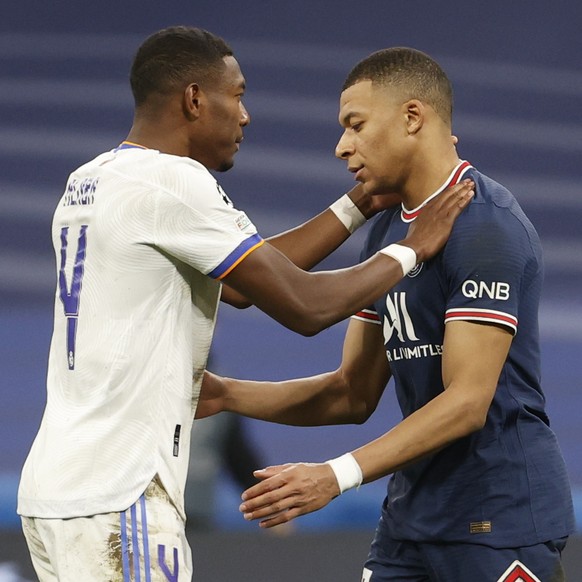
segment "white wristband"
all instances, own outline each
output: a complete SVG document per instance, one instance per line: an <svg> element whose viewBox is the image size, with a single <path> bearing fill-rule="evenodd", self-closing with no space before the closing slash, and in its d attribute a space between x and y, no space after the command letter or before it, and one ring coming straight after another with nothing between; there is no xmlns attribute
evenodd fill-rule
<svg viewBox="0 0 582 582"><path fill-rule="evenodd" d="M340 490L340 494L350 489L361 485L363 478L361 468L351 453L347 453L339 457L325 462L330 465L336 477Z"/></svg>
<svg viewBox="0 0 582 582"><path fill-rule="evenodd" d="M353 202L347 194L345 194L330 206L330 209L344 225L350 233L352 233L365 223L367 219Z"/></svg>
<svg viewBox="0 0 582 582"><path fill-rule="evenodd" d="M411 248L407 246L396 244L391 244L383 248L379 252L387 255L398 261L401 265L404 275L406 275L417 265L417 257L415 251Z"/></svg>

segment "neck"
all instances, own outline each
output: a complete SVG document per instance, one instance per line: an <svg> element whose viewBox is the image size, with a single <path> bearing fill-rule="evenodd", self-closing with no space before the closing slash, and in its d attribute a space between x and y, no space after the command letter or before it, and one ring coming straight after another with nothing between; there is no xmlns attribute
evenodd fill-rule
<svg viewBox="0 0 582 582"><path fill-rule="evenodd" d="M454 168L460 161L456 149L448 136L448 143L445 148L441 148L434 151L430 151L424 156L418 156L414 161L413 167L401 193L403 203L406 208L410 210L414 209L423 204L425 200L431 196L443 184Z"/></svg>
<svg viewBox="0 0 582 582"><path fill-rule="evenodd" d="M132 127L125 140L142 146L150 149L154 149L163 153L180 156L188 156L189 152L187 140L182 140L179 128L169 129L167 124L162 121L158 123L151 119L145 119L135 116Z"/></svg>

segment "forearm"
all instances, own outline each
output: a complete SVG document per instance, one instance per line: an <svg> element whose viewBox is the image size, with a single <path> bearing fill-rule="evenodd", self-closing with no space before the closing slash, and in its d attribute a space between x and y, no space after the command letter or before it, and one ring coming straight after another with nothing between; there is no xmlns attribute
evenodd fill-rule
<svg viewBox="0 0 582 582"><path fill-rule="evenodd" d="M254 474L263 481L243 493L243 503L240 508L247 520L260 519L262 527L271 527L312 511L319 509L343 492L362 483L369 482L393 472L441 448L474 430L474 426L466 422L462 406L454 406L455 399L450 399L445 392L380 438L356 450L350 455L344 455L324 463L302 463L269 467Z"/></svg>
<svg viewBox="0 0 582 582"><path fill-rule="evenodd" d="M403 278L403 268L400 262L382 253L378 253L362 264L346 269L309 273L296 268L282 254L264 244L262 248L254 252L226 278L227 282L250 300L253 304L286 327L303 335L311 336L348 317L354 313L368 306Z"/></svg>
<svg viewBox="0 0 582 582"><path fill-rule="evenodd" d="M308 221L297 227L267 239L269 243L285 255L297 266L305 270L310 270L339 247L344 242L348 239L351 234L330 209L326 209L325 211Z"/></svg>
<svg viewBox="0 0 582 582"><path fill-rule="evenodd" d="M443 247L449 235L455 219L469 202L473 193L469 182L451 188L427 204L422 213L415 221L402 242L404 246L390 245L363 263L354 267L331 272L309 273L298 268L268 243L257 248L226 276L224 281L240 293L260 309L288 328L304 335L313 335L371 304L396 284L417 262L422 262L434 255ZM386 256L392 248L398 248L399 255Z"/></svg>
<svg viewBox="0 0 582 582"><path fill-rule="evenodd" d="M353 203L353 207L348 207L346 212L342 211L346 204L346 196L340 199L329 208L299 226L268 238L267 241L298 267L304 270L309 271L337 249L341 244L347 240L353 231L366 221L363 212L371 214L372 210L369 197L365 197L357 186L348 194ZM246 308L253 304L244 296L230 287L224 286L222 300L238 308ZM342 214L344 223L337 215Z"/></svg>
<svg viewBox="0 0 582 582"><path fill-rule="evenodd" d="M305 270L310 270L335 250L358 228L378 210L374 209L371 197L365 194L361 185L357 185L350 192L339 199L323 212L298 227L267 239L271 244L285 255L296 265Z"/></svg>
<svg viewBox="0 0 582 582"><path fill-rule="evenodd" d="M253 418L283 424L298 426L314 426L355 422L361 417L361 409L365 408L365 403L359 403L350 396L350 389L344 380L340 372L336 371L305 378L279 382L260 382L223 378L223 409Z"/></svg>
<svg viewBox="0 0 582 582"><path fill-rule="evenodd" d="M394 428L377 439L352 452L362 471L364 484L370 482L399 470L449 445L455 441L481 428L475 414L475 404L470 399L464 398L462 392L450 388L398 424Z"/></svg>

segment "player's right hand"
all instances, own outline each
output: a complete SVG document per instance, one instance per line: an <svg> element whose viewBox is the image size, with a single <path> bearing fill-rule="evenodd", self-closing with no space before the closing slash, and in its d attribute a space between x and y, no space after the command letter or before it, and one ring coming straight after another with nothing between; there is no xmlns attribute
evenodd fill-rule
<svg viewBox="0 0 582 582"><path fill-rule="evenodd" d="M268 467L254 472L254 476L262 480L261 482L243 492L242 497L243 501L239 508L246 520L260 520L259 525L263 528L268 528L288 522L297 517L321 509L340 494L339 488L336 476L328 463L296 463Z"/></svg>
<svg viewBox="0 0 582 582"><path fill-rule="evenodd" d="M399 243L410 247L416 252L418 264L434 256L442 249L449 237L455 221L461 213L469 204L474 194L474 181L467 179L456 185L449 187L424 206L419 214L410 226L406 238Z"/></svg>

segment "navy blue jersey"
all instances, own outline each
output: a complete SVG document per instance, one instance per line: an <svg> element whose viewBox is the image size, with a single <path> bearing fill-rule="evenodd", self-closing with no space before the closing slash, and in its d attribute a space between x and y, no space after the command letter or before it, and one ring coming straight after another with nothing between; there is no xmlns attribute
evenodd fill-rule
<svg viewBox="0 0 582 582"><path fill-rule="evenodd" d="M445 324L455 319L502 325L514 336L484 428L391 476L380 526L394 539L421 541L465 541L499 547L530 545L570 534L574 526L571 495L564 462L545 410L545 400L540 383L540 362L538 310L543 275L541 248L537 233L510 192L463 161L434 196L450 184L469 176L475 183L475 197L457 220L446 247L434 258L418 266L374 306L355 316L382 325L387 355L395 382L396 395L405 418L443 392L441 365ZM411 212L398 208L382 212L372 224L362 255L363 261L388 244L404 239L410 224L420 210Z"/></svg>

